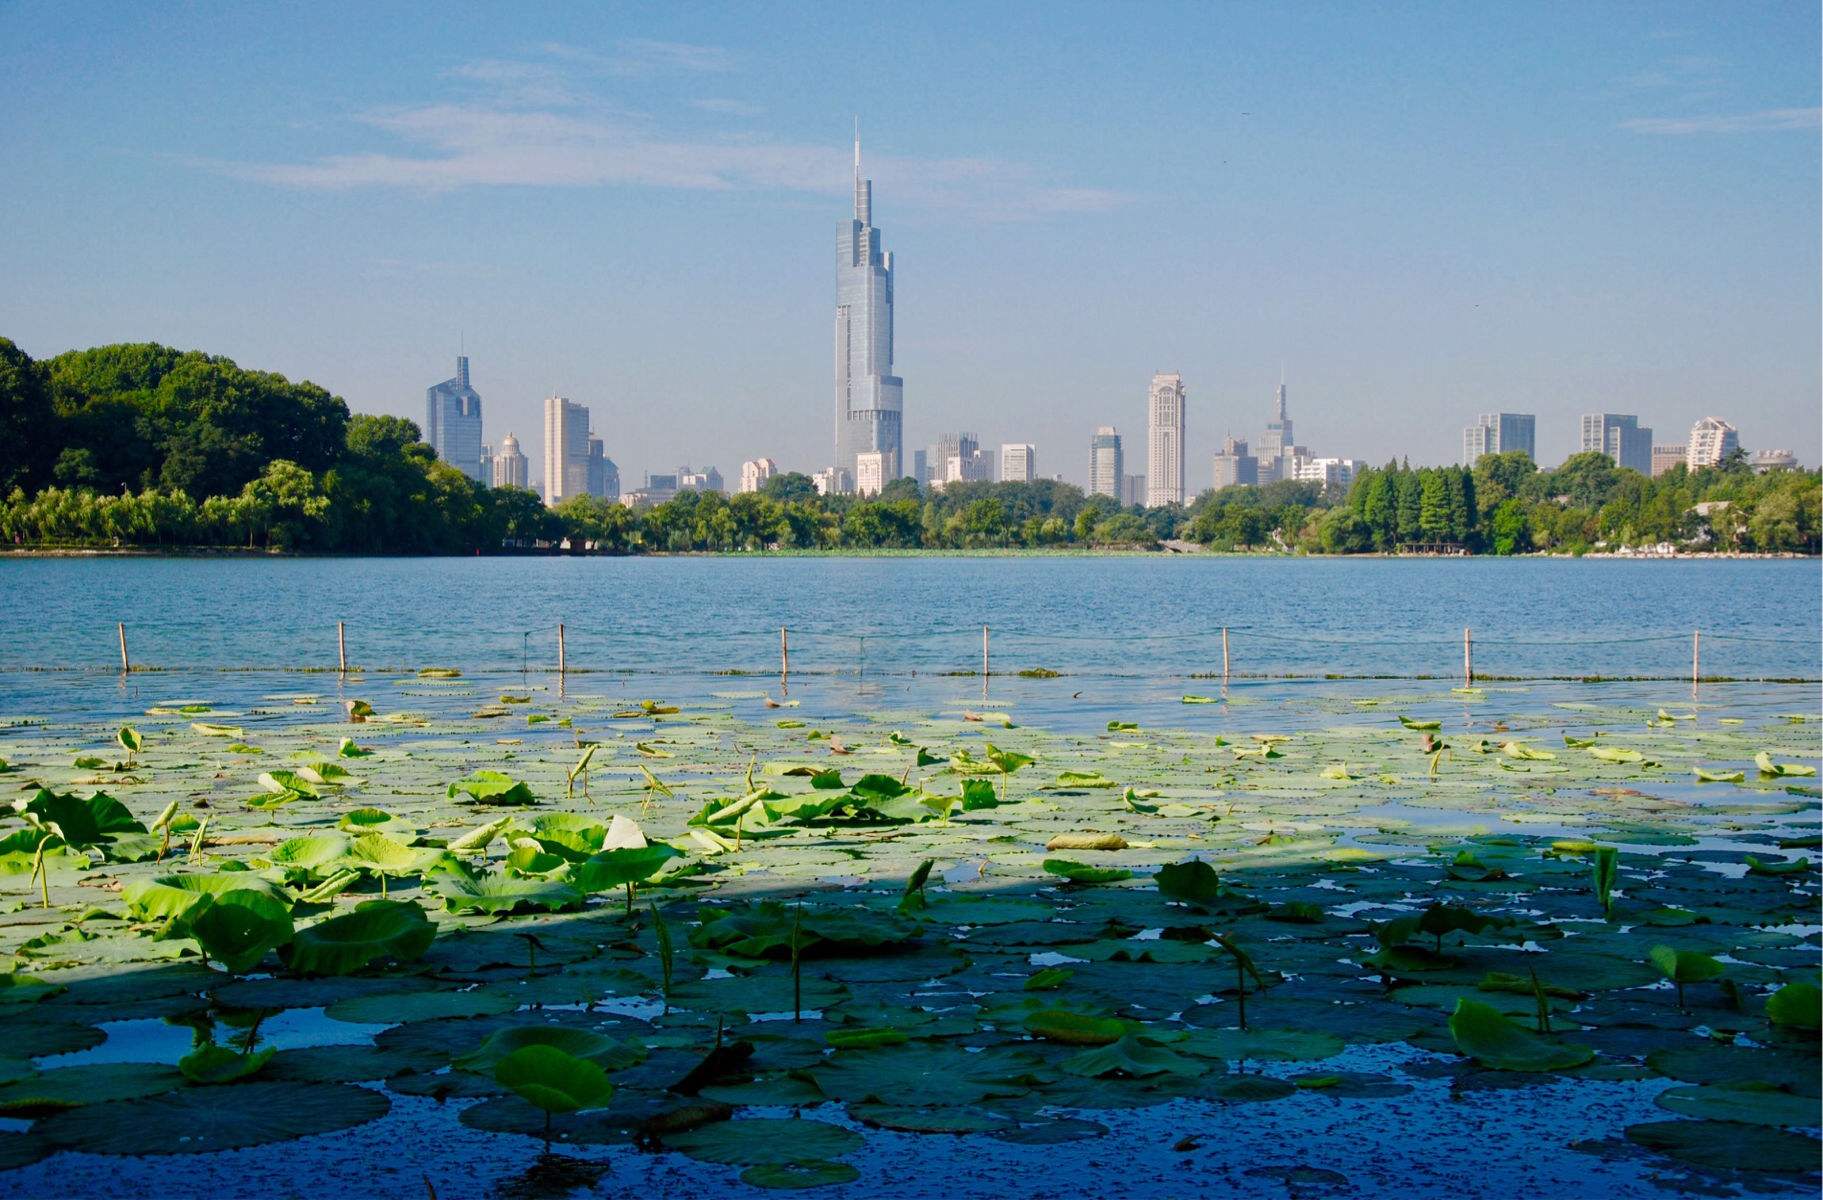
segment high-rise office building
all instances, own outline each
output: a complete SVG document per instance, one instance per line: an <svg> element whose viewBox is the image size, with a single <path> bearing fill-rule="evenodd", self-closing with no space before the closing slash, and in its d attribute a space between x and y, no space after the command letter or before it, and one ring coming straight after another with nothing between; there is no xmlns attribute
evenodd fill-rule
<svg viewBox="0 0 1823 1200"><path fill-rule="evenodd" d="M1120 500L1124 466L1121 437L1114 426L1098 427L1091 441L1091 456L1089 476L1089 492Z"/></svg>
<svg viewBox="0 0 1823 1200"><path fill-rule="evenodd" d="M502 441L497 451L492 458L492 469L491 486L524 488L528 486L529 459L522 451L517 437L509 432Z"/></svg>
<svg viewBox="0 0 1823 1200"><path fill-rule="evenodd" d="M838 239L837 298L835 333L836 468L854 479L858 454L873 451L884 453L885 475L896 479L902 472L902 380L893 373L894 306L892 253L882 250L880 231L871 224L871 181L861 177L860 142L857 131L854 148L854 216L842 226Z"/></svg>
<svg viewBox="0 0 1823 1200"><path fill-rule="evenodd" d="M1295 438L1293 423L1288 414L1288 397L1286 384L1283 377L1274 397L1273 414L1266 425L1264 434L1253 451L1258 467L1258 482L1267 483L1282 477L1285 473L1281 467L1281 460L1294 448Z"/></svg>
<svg viewBox="0 0 1823 1200"><path fill-rule="evenodd" d="M1000 447L1000 481L1005 482L1031 482L1036 478L1035 457L1035 445L1027 443L1006 443Z"/></svg>
<svg viewBox="0 0 1823 1200"><path fill-rule="evenodd" d="M1686 466L1692 471L1720 465L1731 453L1739 448L1738 432L1732 425L1715 416L1701 418L1692 427L1687 447Z"/></svg>
<svg viewBox="0 0 1823 1200"><path fill-rule="evenodd" d="M1651 476L1655 478L1686 462L1688 448L1686 444L1671 444L1667 445L1655 444L1652 448L1651 469Z"/></svg>
<svg viewBox="0 0 1823 1200"><path fill-rule="evenodd" d="M1160 372L1153 376L1148 397L1147 507L1182 503L1184 498L1185 426L1185 391L1180 374Z"/></svg>
<svg viewBox="0 0 1823 1200"><path fill-rule="evenodd" d="M1637 415L1594 413L1581 417L1579 448L1583 452L1600 452L1605 454L1619 467L1631 469L1648 476L1651 470L1652 429L1639 426Z"/></svg>
<svg viewBox="0 0 1823 1200"><path fill-rule="evenodd" d="M749 493L758 492L767 481L778 473L777 463L768 457L742 462L740 481L738 489L740 493Z"/></svg>
<svg viewBox="0 0 1823 1200"><path fill-rule="evenodd" d="M544 496L546 504L554 506L573 496L587 493L589 481L589 432L590 416L588 408L560 396L550 396L544 400Z"/></svg>
<svg viewBox="0 0 1823 1200"><path fill-rule="evenodd" d="M1225 438L1220 452L1213 456L1213 487L1217 490L1232 486L1255 485L1259 482L1258 461L1250 452L1249 442L1229 436Z"/></svg>
<svg viewBox="0 0 1823 1200"><path fill-rule="evenodd" d="M1120 493L1118 499L1123 506L1132 507L1147 507L1147 476L1128 474L1122 476Z"/></svg>
<svg viewBox="0 0 1823 1200"><path fill-rule="evenodd" d="M1475 424L1465 427L1463 445L1463 464L1472 467L1483 455L1522 451L1535 460L1535 416L1531 414L1505 413L1485 413L1479 415Z"/></svg>
<svg viewBox="0 0 1823 1200"><path fill-rule="evenodd" d="M605 442L592 432L587 439L588 461L587 490L590 495L607 500L618 500L620 496L620 482L617 464L605 455Z"/></svg>
<svg viewBox="0 0 1823 1200"><path fill-rule="evenodd" d="M481 398L469 383L469 361L467 356L458 356L456 376L427 389L426 419L423 438L435 451L440 459L456 467L478 482L488 482L482 467L483 447Z"/></svg>
<svg viewBox="0 0 1823 1200"><path fill-rule="evenodd" d="M929 470L929 457L927 449L920 449L913 452L913 461L910 476L917 481L920 487L928 486L930 481Z"/></svg>
<svg viewBox="0 0 1823 1200"><path fill-rule="evenodd" d="M938 440L927 452L928 484L940 487L946 482L985 480L990 476L989 466L981 452L978 437L971 432L941 433Z"/></svg>

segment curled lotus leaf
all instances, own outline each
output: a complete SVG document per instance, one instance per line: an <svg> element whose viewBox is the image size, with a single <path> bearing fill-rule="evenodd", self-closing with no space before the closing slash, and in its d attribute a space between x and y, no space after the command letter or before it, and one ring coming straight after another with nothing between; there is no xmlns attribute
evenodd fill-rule
<svg viewBox="0 0 1823 1200"><path fill-rule="evenodd" d="M1589 1047L1558 1041L1526 1030L1491 1006L1465 997L1459 1000L1449 1023L1450 1032L1459 1051L1486 1067L1500 1071L1539 1072L1560 1071L1585 1064L1594 1057Z"/></svg>
<svg viewBox="0 0 1823 1200"><path fill-rule="evenodd" d="M346 975L379 961L410 962L422 957L434 940L436 931L416 902L377 900L362 903L354 911L334 916L297 930L291 943L281 950L281 957L293 973L303 975Z"/></svg>

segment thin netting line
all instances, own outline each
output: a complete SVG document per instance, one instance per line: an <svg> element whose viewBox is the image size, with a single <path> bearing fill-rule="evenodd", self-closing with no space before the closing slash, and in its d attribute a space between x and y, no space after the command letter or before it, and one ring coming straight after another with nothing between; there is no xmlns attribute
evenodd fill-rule
<svg viewBox="0 0 1823 1200"><path fill-rule="evenodd" d="M1459 672L1244 671L1170 673L1091 669L1057 671L1055 678L1083 680L1153 680L1161 682L1302 682L1399 681L1460 683ZM1823 684L1823 676L1791 675L1704 675L1694 682L1688 674L1611 674L1600 672L1521 674L1475 672L1474 683L1537 682L1606 683L1660 682L1717 684L1736 683L1808 685ZM374 676L416 676L427 668L407 665L352 666L344 673L332 666L210 665L175 667L134 664L133 676L230 675L287 675L357 679ZM771 679L781 673L775 668L566 667L563 676ZM847 666L793 666L787 677L856 678L864 675L934 679L981 679L980 671L968 669L869 667L862 670ZM560 675L554 665L542 663L524 668L502 667L460 668L461 677L474 679L544 677ZM118 677L119 669L94 666L0 667L0 674ZM991 670L991 679L1034 678L1028 670Z"/></svg>

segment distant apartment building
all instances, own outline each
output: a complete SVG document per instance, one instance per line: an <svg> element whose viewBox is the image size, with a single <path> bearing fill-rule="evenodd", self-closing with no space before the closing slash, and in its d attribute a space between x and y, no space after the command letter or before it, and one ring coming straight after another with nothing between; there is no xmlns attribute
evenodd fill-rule
<svg viewBox="0 0 1823 1200"><path fill-rule="evenodd" d="M1651 473L1652 428L1639 426L1637 416L1628 414L1592 413L1581 417L1579 451L1605 453L1618 467L1635 470L1645 476Z"/></svg>
<svg viewBox="0 0 1823 1200"><path fill-rule="evenodd" d="M980 457L979 438L970 432L941 433L937 442L931 445L926 452L926 464L927 476L920 481L931 486L940 486L949 479L949 465L952 459L962 459L966 464ZM980 477L986 477L984 472Z"/></svg>
<svg viewBox="0 0 1823 1200"><path fill-rule="evenodd" d="M1213 487L1217 490L1232 486L1255 485L1259 482L1258 460L1252 455L1247 441L1229 436L1224 439L1221 451L1213 456Z"/></svg>
<svg viewBox="0 0 1823 1200"><path fill-rule="evenodd" d="M1118 499L1122 506L1148 506L1147 476L1143 475L1128 474L1122 477L1121 489Z"/></svg>
<svg viewBox="0 0 1823 1200"><path fill-rule="evenodd" d="M884 488L888 454L881 451L867 451L856 454L855 485L856 494L863 497L877 496Z"/></svg>
<svg viewBox="0 0 1823 1200"><path fill-rule="evenodd" d="M971 482L989 481L990 477L990 468L988 460L977 448L968 453L958 453L950 456L945 463L942 483Z"/></svg>
<svg viewBox="0 0 1823 1200"><path fill-rule="evenodd" d="M509 432L505 437L491 459L492 472L490 482L492 487L528 487L529 460L523 452L515 435Z"/></svg>
<svg viewBox="0 0 1823 1200"><path fill-rule="evenodd" d="M543 472L544 498L547 505L554 506L573 496L587 493L589 481L589 409L566 398L551 395L544 402L544 449Z"/></svg>
<svg viewBox="0 0 1823 1200"><path fill-rule="evenodd" d="M1159 372L1153 376L1148 393L1147 507L1182 503L1184 498L1185 431L1186 427L1185 403L1186 393L1180 374Z"/></svg>
<svg viewBox="0 0 1823 1200"><path fill-rule="evenodd" d="M769 479L778 474L777 464L770 458L753 459L742 462L738 492L743 493L751 493L759 491Z"/></svg>
<svg viewBox="0 0 1823 1200"><path fill-rule="evenodd" d="M1288 465L1286 478L1302 482L1316 482L1333 489L1344 490L1350 486L1361 465L1358 460L1336 457L1312 457L1302 453L1285 460Z"/></svg>
<svg viewBox="0 0 1823 1200"><path fill-rule="evenodd" d="M1035 446L1029 443L1006 443L1000 447L1000 481L1005 482L1031 482L1036 479Z"/></svg>
<svg viewBox="0 0 1823 1200"><path fill-rule="evenodd" d="M1738 432L1732 425L1716 417L1711 416L1700 419L1692 427L1687 447L1686 466L1692 471L1720 465L1731 453L1739 448Z"/></svg>
<svg viewBox="0 0 1823 1200"><path fill-rule="evenodd" d="M1686 462L1687 444L1656 445L1652 447L1651 476L1655 478Z"/></svg>
<svg viewBox="0 0 1823 1200"><path fill-rule="evenodd" d="M1768 449L1754 452L1751 459L1752 469L1759 474L1775 470L1795 470L1800 466L1794 453L1787 449Z"/></svg>
<svg viewBox="0 0 1823 1200"><path fill-rule="evenodd" d="M1535 461L1535 415L1515 413L1485 413L1479 415L1475 424L1465 427L1463 439L1463 465L1471 467L1484 455L1522 451Z"/></svg>
<svg viewBox="0 0 1823 1200"><path fill-rule="evenodd" d="M588 439L588 478L587 489L590 495L606 500L618 500L620 495L620 482L617 464L605 455L605 444L602 438L592 433Z"/></svg>
<svg viewBox="0 0 1823 1200"><path fill-rule="evenodd" d="M1114 426L1100 426L1091 439L1091 456L1089 476L1089 492L1119 500L1123 479L1123 458L1121 438Z"/></svg>
<svg viewBox="0 0 1823 1200"><path fill-rule="evenodd" d="M686 465L680 468L675 475L677 491L715 492L720 493L725 491L724 480L717 469L712 466L699 472Z"/></svg>
<svg viewBox="0 0 1823 1200"><path fill-rule="evenodd" d="M837 495L850 493L853 489L853 480L848 471L839 467L830 467L816 473L811 478L819 495Z"/></svg>
<svg viewBox="0 0 1823 1200"><path fill-rule="evenodd" d="M458 356L455 376L426 389L426 418L423 437L440 459L456 467L478 482L487 482L488 477L483 470L482 399L469 383L469 359L465 356Z"/></svg>

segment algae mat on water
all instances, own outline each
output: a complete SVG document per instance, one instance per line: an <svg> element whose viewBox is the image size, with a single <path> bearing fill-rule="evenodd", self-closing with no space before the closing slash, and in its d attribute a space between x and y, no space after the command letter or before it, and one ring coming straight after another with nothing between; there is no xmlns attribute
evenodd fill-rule
<svg viewBox="0 0 1823 1200"><path fill-rule="evenodd" d="M0 1190L55 1191L81 1153L115 1158L127 1187L167 1154L200 1161L281 1142L357 1149L408 1118L495 1146L489 1158L526 1164L513 1187L582 1186L585 1163L663 1163L690 1187L874 1189L900 1138L1047 1171L1051 1143L1099 1145L1126 1121L1122 1154L1198 1154L1213 1129L1296 1113L1315 1133L1334 1112L1449 1131L1461 1098L1545 1091L1584 1125L1476 1143L1483 1177L1560 1159L1631 1165L1642 1188L1815 1191L1819 1117L1816 721L1709 703L1600 705L1525 692L1307 696L1300 704L1196 705L1170 726L1121 717L1095 733L1065 733L933 702L927 713L822 717L751 692L699 698L498 693L457 677L366 680L348 704L300 694L155 702L128 725L13 719L3 742L10 819L0 834L6 1057L0 1060ZM1351 1165L1323 1158L1220 1163L1240 1185L1318 1187ZM1460 1191L1442 1166L1404 1180L1418 1194ZM446 1160L411 1167L461 1195Z"/></svg>

